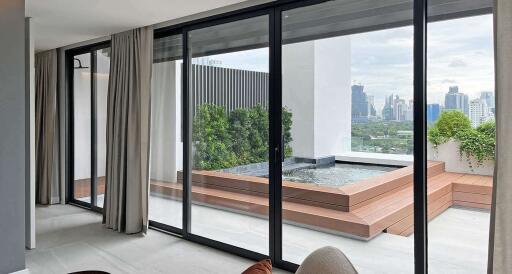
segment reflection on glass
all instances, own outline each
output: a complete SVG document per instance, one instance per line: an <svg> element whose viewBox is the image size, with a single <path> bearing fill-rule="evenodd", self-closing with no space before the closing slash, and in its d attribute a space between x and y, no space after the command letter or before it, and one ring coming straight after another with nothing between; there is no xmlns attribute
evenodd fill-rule
<svg viewBox="0 0 512 274"><path fill-rule="evenodd" d="M74 179L74 198L81 201L91 203L91 112L91 66L90 62L91 58L91 54L87 53L86 54L78 55L74 57L73 82L73 101L74 149Z"/></svg>
<svg viewBox="0 0 512 274"><path fill-rule="evenodd" d="M445 167L440 174L428 179L428 211L429 215L428 232L429 270L433 273L485 273L487 268L490 210L492 195L495 141L495 119L493 36L493 16L489 15L461 18L429 23L428 28L427 56L428 66L427 114L428 130L428 160L443 162Z"/></svg>
<svg viewBox="0 0 512 274"><path fill-rule="evenodd" d="M96 196L97 194L96 205L99 207L103 207L104 200L105 186L106 151L106 134L107 112L108 87L110 63L110 48L102 49L95 52L97 71L95 75L96 93L96 121L97 147L96 149L97 153L96 157L97 157L97 179Z"/></svg>
<svg viewBox="0 0 512 274"><path fill-rule="evenodd" d="M413 26L390 27L393 20L406 21L412 18L412 0L396 6L380 1L361 1L356 5L350 1L340 0L284 11L282 15L282 89L283 143L284 149L282 190L283 196L283 259L299 264L314 250L326 246L335 246L347 255L360 273L414 273L413 226L412 154L413 112L412 108L413 84Z"/></svg>
<svg viewBox="0 0 512 274"><path fill-rule="evenodd" d="M152 96L151 139L150 180L149 218L154 221L178 228L182 228L182 186L183 150L181 120L182 59L182 41L181 34L157 39L154 43L154 54L152 78Z"/></svg>
<svg viewBox="0 0 512 274"><path fill-rule="evenodd" d="M192 193L192 233L198 235L268 255L268 176L269 172L268 157L269 124L268 103L268 78L269 58L268 39L269 19L267 15L196 30L189 32L189 50L191 57L191 64L189 80L192 94Z"/></svg>

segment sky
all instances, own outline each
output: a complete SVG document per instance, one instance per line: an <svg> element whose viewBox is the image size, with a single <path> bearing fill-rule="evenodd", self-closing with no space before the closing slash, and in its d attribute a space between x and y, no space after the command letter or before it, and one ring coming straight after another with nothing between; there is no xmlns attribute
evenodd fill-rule
<svg viewBox="0 0 512 274"><path fill-rule="evenodd" d="M493 36L493 27L492 14L430 23L427 27L427 91L428 103L437 103L444 104L444 96L450 86L458 85L460 92L468 94L470 99L477 98L482 91L494 91ZM351 78L353 84L361 84L365 86L365 93L375 96L375 103L377 111L381 110L384 104L385 97L394 93L407 100L412 99L413 89L413 30L412 26L398 28L350 35L351 51ZM250 70L268 72L268 48L257 49L211 56L209 58L220 62L217 66Z"/></svg>

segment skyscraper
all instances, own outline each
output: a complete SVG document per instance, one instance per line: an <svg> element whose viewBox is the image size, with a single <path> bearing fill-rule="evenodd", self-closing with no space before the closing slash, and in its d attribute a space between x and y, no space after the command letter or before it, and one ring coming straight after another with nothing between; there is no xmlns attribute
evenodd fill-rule
<svg viewBox="0 0 512 274"><path fill-rule="evenodd" d="M431 123L435 122L438 118L440 114L441 110L441 106L438 104L428 104L427 107L427 123Z"/></svg>
<svg viewBox="0 0 512 274"><path fill-rule="evenodd" d="M362 85L352 85L351 90L352 88L352 121L357 123L366 122L368 121L368 99L366 94L364 91L364 86Z"/></svg>
<svg viewBox="0 0 512 274"><path fill-rule="evenodd" d="M374 96L372 95L368 95L368 115L372 117L376 117L377 115L375 107L374 98Z"/></svg>
<svg viewBox="0 0 512 274"><path fill-rule="evenodd" d="M487 121L492 117L489 112L489 109L485 100L479 99L475 99L470 101L470 119L473 127L477 127L482 123L486 122Z"/></svg>
<svg viewBox="0 0 512 274"><path fill-rule="evenodd" d="M453 86L449 88L449 92L445 95L445 108L448 110L459 110L465 114L465 115L469 116L469 100L467 95L459 92L458 86Z"/></svg>
<svg viewBox="0 0 512 274"><path fill-rule="evenodd" d="M386 98L384 108L383 106L382 115L383 119L388 121L393 120L394 120L393 103L393 95L390 95L390 96Z"/></svg>
<svg viewBox="0 0 512 274"><path fill-rule="evenodd" d="M481 99L486 102L487 106L488 107L490 112L494 113L495 105L495 97L493 92L489 91L483 91L482 93L481 91L480 99Z"/></svg>

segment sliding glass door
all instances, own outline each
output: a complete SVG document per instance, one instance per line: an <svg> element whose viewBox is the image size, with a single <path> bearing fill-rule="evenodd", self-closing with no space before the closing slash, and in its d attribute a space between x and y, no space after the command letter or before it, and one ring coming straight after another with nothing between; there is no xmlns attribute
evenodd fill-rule
<svg viewBox="0 0 512 274"><path fill-rule="evenodd" d="M492 75L491 23L490 0L410 0L334 0L276 1L250 9L155 31L151 107L151 144L149 208L150 226L182 235L186 239L257 260L270 257L275 265L293 271L314 249L333 245L343 251L361 273L427 273L427 253L434 272L467 271L485 268L485 251L492 186L491 176L494 147L494 101ZM108 44L72 51L70 106L71 120L71 201L100 210L104 191L106 111L109 57ZM427 85L426 47L427 3L429 10L429 80ZM453 239L463 239L473 245L455 243ZM431 240L431 249L427 250L427 235ZM464 130L448 132L455 126ZM464 227L466 220L472 228Z"/></svg>
<svg viewBox="0 0 512 274"><path fill-rule="evenodd" d="M413 113L413 52L412 1L402 1L400 6L377 0L352 2L339 0L285 10L281 13L282 97L282 177L281 185L282 199L282 260L300 264L312 251L325 246L334 246L343 251L359 271L366 273L414 273L414 240L410 236L413 231Z"/></svg>
<svg viewBox="0 0 512 274"><path fill-rule="evenodd" d="M189 118L191 129L189 146L191 166L189 170L191 189L191 222L190 233L263 254L269 254L269 224L268 220L269 208L268 198L269 186L269 15L264 15L238 21L190 30L188 34L188 82L190 101Z"/></svg>
<svg viewBox="0 0 512 274"><path fill-rule="evenodd" d="M448 18L428 23L428 65L427 114L428 136L428 159L443 164L442 168L438 174L428 178L428 210L429 268L432 273L486 273L487 269L490 214L492 200L496 126L495 117L493 18L491 14L458 18ZM429 1L430 10L435 14L439 5L437 1Z"/></svg>
<svg viewBox="0 0 512 274"><path fill-rule="evenodd" d="M110 50L107 45L86 50L72 55L69 65L72 65L72 89L70 93L71 124L72 132L71 136L72 168L70 174L72 179L72 183L69 188L69 197L72 202L98 210L103 207L105 184L106 138L108 82L110 63Z"/></svg>
<svg viewBox="0 0 512 274"><path fill-rule="evenodd" d="M151 113L151 140L149 217L153 224L162 228L182 228L183 212L182 202L183 198L183 168L182 113L182 76L183 62L182 52L183 40L181 34L177 34L155 39L154 46L152 80Z"/></svg>
<svg viewBox="0 0 512 274"><path fill-rule="evenodd" d="M73 91L72 95L73 101L73 162L73 199L90 205L92 197L92 171L91 167L92 147L92 103L91 80L91 53L86 53L74 56L73 61Z"/></svg>

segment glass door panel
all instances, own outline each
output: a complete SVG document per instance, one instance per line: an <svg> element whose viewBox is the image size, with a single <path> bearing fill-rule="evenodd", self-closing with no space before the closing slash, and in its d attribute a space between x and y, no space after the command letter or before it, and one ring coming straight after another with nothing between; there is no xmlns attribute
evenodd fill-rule
<svg viewBox="0 0 512 274"><path fill-rule="evenodd" d="M427 60L428 64L427 81L427 90L428 160L443 164L437 175L428 178L428 243L429 273L486 273L487 269L489 232L493 182L495 143L495 118L493 27L493 14L486 15L464 17L456 16L452 19L447 15L446 20L428 23ZM434 10L438 2L430 1L429 10ZM473 1L460 1L468 4Z"/></svg>
<svg viewBox="0 0 512 274"><path fill-rule="evenodd" d="M229 23L193 30L188 33L190 66L189 73L189 88L192 102L190 112L192 128L191 144L192 176L192 200L191 233L225 243L264 254L269 252L268 194L269 188L269 166L268 162L269 148L269 92L269 16L266 15Z"/></svg>
<svg viewBox="0 0 512 274"><path fill-rule="evenodd" d="M110 64L110 48L102 48L73 56L73 87L72 94L73 156L73 186L72 201L79 203L100 211L103 206L105 183L106 139L108 84Z"/></svg>
<svg viewBox="0 0 512 274"><path fill-rule="evenodd" d="M73 177L73 181L74 199L89 204L91 203L91 194L92 176L91 163L92 151L91 142L92 126L91 119L92 115L91 106L92 101L91 84L91 53L85 53L74 57L73 78L73 130L74 136L73 145Z"/></svg>
<svg viewBox="0 0 512 274"><path fill-rule="evenodd" d="M339 0L283 11L282 16L282 139L283 155L282 170L283 260L300 264L305 257L316 249L326 246L337 247L349 257L359 272L366 273L414 273L413 204L413 48L412 1L402 1L399 6L380 1L343 1Z"/></svg>
<svg viewBox="0 0 512 274"><path fill-rule="evenodd" d="M182 204L183 168L182 115L182 67L183 63L182 56L182 34L155 39L154 44L154 54L152 78L152 93L151 142L150 177L149 216L150 220L177 228L182 228L183 208Z"/></svg>
<svg viewBox="0 0 512 274"><path fill-rule="evenodd" d="M96 175L97 179L96 192L96 206L102 208L104 203L105 185L106 152L106 140L107 118L108 83L109 79L110 63L110 48L106 48L95 51L94 55L96 59L95 87L96 95L96 142L97 146L96 149Z"/></svg>

